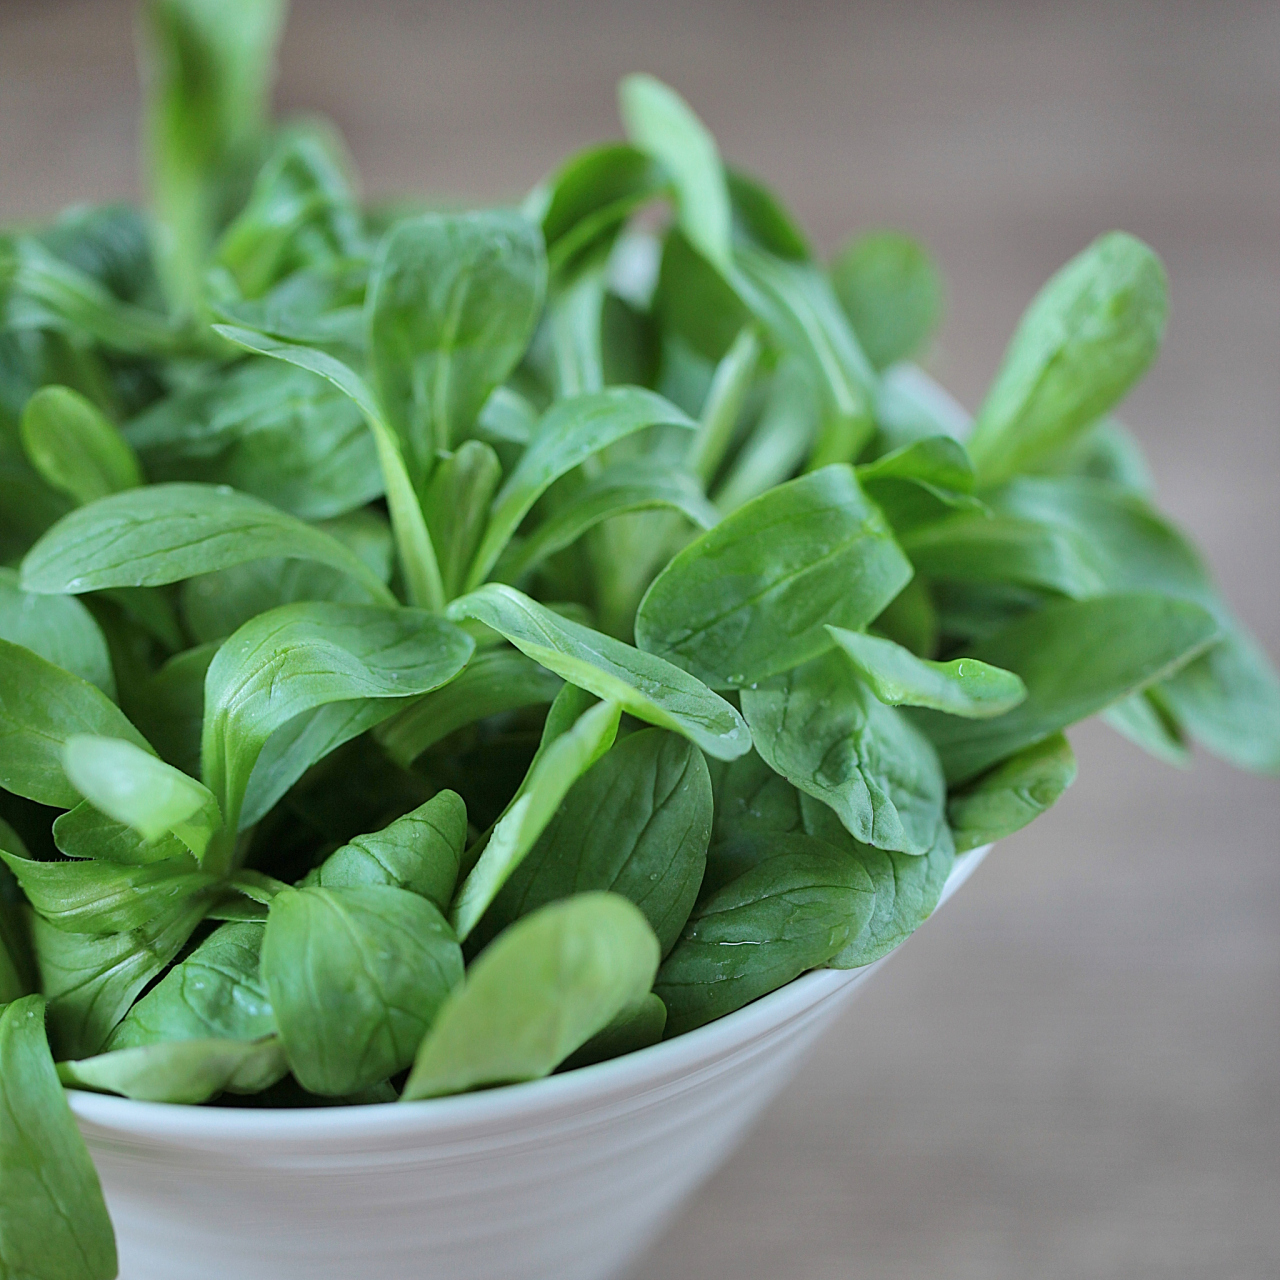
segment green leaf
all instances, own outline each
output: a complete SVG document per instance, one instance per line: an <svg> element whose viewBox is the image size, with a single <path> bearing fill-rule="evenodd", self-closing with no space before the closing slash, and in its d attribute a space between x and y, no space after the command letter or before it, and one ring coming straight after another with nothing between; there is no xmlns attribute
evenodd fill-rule
<svg viewBox="0 0 1280 1280"><path fill-rule="evenodd" d="M1057 732L1019 751L950 796L947 813L955 836L957 850L961 852L993 842L1023 828L1053 805L1075 779L1077 770L1075 757L1065 736Z"/></svg>
<svg viewBox="0 0 1280 1280"><path fill-rule="evenodd" d="M940 272L926 248L919 241L898 231L867 233L845 247L831 264L832 279L838 298L872 364L879 370L919 353L939 326L943 309L943 286Z"/></svg>
<svg viewBox="0 0 1280 1280"><path fill-rule="evenodd" d="M424 507L433 544L436 548L446 595L451 599L461 592L486 527L490 504L502 480L502 466L492 446L477 440L467 440L453 453L439 460L430 480Z"/></svg>
<svg viewBox="0 0 1280 1280"><path fill-rule="evenodd" d="M651 158L641 150L624 144L610 143L580 151L531 191L522 208L525 215L542 226L551 273L569 277L585 258L596 256L611 242L632 212L663 190L664 177Z"/></svg>
<svg viewBox="0 0 1280 1280"><path fill-rule="evenodd" d="M315 602L281 606L246 623L219 650L206 676L204 729L202 739L202 777L219 800L229 834L234 834L251 772L271 734L301 714L329 704L360 699L393 699L424 693L449 681L464 667L475 646L465 634L442 619L414 610Z"/></svg>
<svg viewBox="0 0 1280 1280"><path fill-rule="evenodd" d="M387 886L408 890L431 900L440 910L447 911L455 889L467 835L466 806L457 794L446 789L408 814L403 815L378 832L357 836L333 852L307 881L329 890L369 886Z"/></svg>
<svg viewBox="0 0 1280 1280"><path fill-rule="evenodd" d="M0 1201L0 1231L5 1276L19 1280L115 1280L117 1264L114 1236L96 1172L69 1108L45 1038L43 998L32 996L11 1003L0 1012L0 1183L5 1189Z"/></svg>
<svg viewBox="0 0 1280 1280"><path fill-rule="evenodd" d="M985 721L968 721L927 711L916 712L916 723L925 728L938 750L952 786L971 780L1006 757L1170 675L1204 651L1220 637L1215 619L1198 605L1150 593L1127 593L1051 604L1021 618L975 648L970 656L1020 675L1029 693L1025 701L1005 715Z"/></svg>
<svg viewBox="0 0 1280 1280"><path fill-rule="evenodd" d="M227 1091L236 1094L256 1094L278 1082L288 1071L281 1043L276 1036L255 1042L208 1039L191 1039L112 1051L86 1059L58 1063L58 1077L65 1086L121 1095L139 1101L200 1105Z"/></svg>
<svg viewBox="0 0 1280 1280"><path fill-rule="evenodd" d="M260 954L265 925L258 923L233 923L220 926L131 1007L106 1044L111 1051L189 1040L259 1042L274 1032L275 1024L267 989L260 975Z"/></svg>
<svg viewBox="0 0 1280 1280"><path fill-rule="evenodd" d="M796 356L783 356L772 382L761 415L727 469L724 479L713 492L715 504L721 512L727 515L759 495L793 477L813 448L821 415L821 411L813 378L803 363Z"/></svg>
<svg viewBox="0 0 1280 1280"><path fill-rule="evenodd" d="M933 846L921 857L894 851L886 851L853 842L849 852L858 859L871 877L876 894L874 911L862 929L827 962L830 968L845 969L867 965L887 954L903 942L932 914L938 903L955 861L955 843L946 822L939 826ZM819 806L802 796L807 824L828 836L829 819L814 813Z"/></svg>
<svg viewBox="0 0 1280 1280"><path fill-rule="evenodd" d="M254 616L281 605L302 601L327 601L356 604L368 601L368 592L351 577L327 565L295 559L266 559L253 561L186 580L181 589L182 614L189 631L201 643L221 641ZM386 524L370 511L359 511L321 527L346 544L384 581L390 578L394 551Z"/></svg>
<svg viewBox="0 0 1280 1280"><path fill-rule="evenodd" d="M619 105L624 127L631 142L661 165L675 186L679 225L692 244L720 271L729 274L733 261L731 205L724 171L714 138L679 93L649 75L629 75L619 83Z"/></svg>
<svg viewBox="0 0 1280 1280"><path fill-rule="evenodd" d="M876 697L886 705L928 707L943 712L972 719L984 719L1003 714L1024 700L1027 692L1019 676L973 659L962 658L947 662L935 662L919 658L893 641L829 626L826 630Z"/></svg>
<svg viewBox="0 0 1280 1280"><path fill-rule="evenodd" d="M571 545L586 532L612 517L625 513L664 508L680 512L699 528L708 529L719 520L719 511L705 498L701 485L689 473L660 464L636 460L608 468L541 523L523 541L510 543L496 564L492 574L497 581L516 582L550 556Z"/></svg>
<svg viewBox="0 0 1280 1280"><path fill-rule="evenodd" d="M464 1092L479 1087L543 1078L565 1059L648 993L658 967L659 943L638 908L616 894L586 893L545 907L521 919L485 949L469 969L465 982L450 995L420 1048L403 1095L406 1100Z"/></svg>
<svg viewBox="0 0 1280 1280"><path fill-rule="evenodd" d="M60 667L96 686L111 699L116 695L116 684L106 641L96 621L81 602L73 598L44 596L22 590L17 571L0 567L0 639L29 649L55 666Z"/></svg>
<svg viewBox="0 0 1280 1280"><path fill-rule="evenodd" d="M441 689L408 703L380 726L376 736L391 759L407 769L422 753L458 729L499 713L552 702L563 685L561 679L518 651L503 647L477 652L455 679Z"/></svg>
<svg viewBox="0 0 1280 1280"><path fill-rule="evenodd" d="M873 910L876 898L871 878L857 860L807 835L771 836L769 853L743 874L698 902L673 952L662 965L654 990L668 1009L666 1036L677 1035L725 1015L789 982L805 971L823 965L864 927Z"/></svg>
<svg viewBox="0 0 1280 1280"><path fill-rule="evenodd" d="M882 704L854 674L844 655L832 652L742 694L742 707L760 756L799 789L831 806L849 832L866 844L921 855L933 846L945 803L945 783L932 745L900 711Z"/></svg>
<svg viewBox="0 0 1280 1280"><path fill-rule="evenodd" d="M325 520L365 505L383 494L383 482L374 443L359 409L346 395L315 374L273 360L255 359L215 372L160 401L124 426L124 436L140 455L152 482L192 481L232 487L305 520Z"/></svg>
<svg viewBox="0 0 1280 1280"><path fill-rule="evenodd" d="M741 171L730 168L726 172L732 207L735 234L779 258L801 261L810 260L813 255L805 233L775 193L753 177Z"/></svg>
<svg viewBox="0 0 1280 1280"><path fill-rule="evenodd" d="M148 843L170 833L178 837L199 860L222 820L215 796L202 784L132 743L121 739L81 734L68 738L63 749L63 765L67 778L90 803L110 817L133 828Z"/></svg>
<svg viewBox="0 0 1280 1280"><path fill-rule="evenodd" d="M352 368L325 352L280 341L246 329L217 324L213 328L222 337L247 350L276 359L320 375L348 396L360 409L373 436L384 484L385 494L410 604L436 609L444 606L444 592L439 567L420 503L399 439L367 384Z"/></svg>
<svg viewBox="0 0 1280 1280"><path fill-rule="evenodd" d="M0 787L42 804L68 809L80 803L80 794L63 773L62 752L68 738L80 733L125 739L147 751L151 748L114 703L98 687L51 663L25 647L0 639Z"/></svg>
<svg viewBox="0 0 1280 1280"><path fill-rule="evenodd" d="M110 587L158 586L267 557L287 557L318 561L345 572L362 585L372 600L390 603L395 599L375 573L335 538L250 496L225 488L193 484L159 484L106 497L70 513L45 534L28 553L22 564L22 587L27 590L47 594L77 594Z"/></svg>
<svg viewBox="0 0 1280 1280"><path fill-rule="evenodd" d="M658 1044L663 1038L667 1017L666 1007L656 995L649 993L636 1004L625 1009L607 1026L561 1063L558 1072L570 1070L619 1057Z"/></svg>
<svg viewBox="0 0 1280 1280"><path fill-rule="evenodd" d="M854 462L875 431L871 412L877 378L824 273L812 264L787 261L746 247L739 252L734 282L741 296L778 345L806 362L827 403L823 427L810 462L811 470L835 462Z"/></svg>
<svg viewBox="0 0 1280 1280"><path fill-rule="evenodd" d="M106 495L139 486L144 482L138 461L126 439L92 402L68 387L46 386L30 398L23 412L21 427L24 448L35 469L50 486L80 505Z"/></svg>
<svg viewBox="0 0 1280 1280"><path fill-rule="evenodd" d="M213 877L201 871L186 851L167 860L134 867L92 859L85 861L38 861L0 850L0 855L13 873L31 906L46 923L69 934L106 936L148 927L152 918L192 904L216 883Z"/></svg>
<svg viewBox="0 0 1280 1280"><path fill-rule="evenodd" d="M400 438L414 483L420 486L431 471L435 450L451 450L470 430L490 393L507 378L525 352L541 308L546 282L546 263L540 231L517 212L491 210L464 214L432 214L398 223L385 239L370 282L367 309L372 377L385 413Z"/></svg>
<svg viewBox="0 0 1280 1280"><path fill-rule="evenodd" d="M407 1068L448 992L463 979L463 962L458 944L439 910L423 896L389 886L336 889L308 888L282 891L271 903L262 954L262 971L291 1070L306 1090L326 1096L343 1096L371 1086Z"/></svg>
<svg viewBox="0 0 1280 1280"><path fill-rule="evenodd" d="M750 748L750 734L736 710L696 679L666 661L555 614L511 587L491 584L450 604L449 616L455 619L472 618L500 633L526 655L564 679L604 699L619 703L625 711L647 722L679 732L715 758L732 759Z"/></svg>
<svg viewBox="0 0 1280 1280"><path fill-rule="evenodd" d="M142 866L190 855L190 850L178 837L170 834L151 842L145 841L141 835L130 827L109 817L86 801L81 801L76 807L60 815L53 823L52 834L56 848L68 857L114 863L123 866Z"/></svg>
<svg viewBox="0 0 1280 1280"><path fill-rule="evenodd" d="M536 843L572 786L612 745L618 729L621 711L619 704L607 701L596 704L578 715L573 725L550 741L546 738L515 798L495 826L478 859L455 896L449 918L460 940L465 941L509 878Z"/></svg>
<svg viewBox="0 0 1280 1280"><path fill-rule="evenodd" d="M636 614L637 645L682 667L716 688L748 686L812 658L831 646L823 624L833 622L852 628L864 627L896 596L911 576L911 569L876 508L862 494L851 467L834 465L776 488L747 504L681 551L651 585Z"/></svg>
<svg viewBox="0 0 1280 1280"><path fill-rule="evenodd" d="M624 737L574 784L531 851L509 877L482 920L475 936L482 944L518 918L547 903L592 890L615 892L636 903L654 930L664 954L672 948L692 908L703 878L713 810L711 783L701 752L684 740L663 730L649 729Z"/></svg>
<svg viewBox="0 0 1280 1280"><path fill-rule="evenodd" d="M536 501L554 481L610 445L638 431L655 426L694 426L685 414L663 397L639 387L612 387L601 391L559 400L543 415L521 459L493 500L487 530L474 559L467 580L468 590L473 590L485 580L502 551Z"/></svg>
<svg viewBox="0 0 1280 1280"><path fill-rule="evenodd" d="M969 495L975 484L974 471L964 446L948 435L931 435L900 447L856 469L859 481L865 488L884 480L907 480L928 486L935 492L950 490L957 495Z"/></svg>
<svg viewBox="0 0 1280 1280"><path fill-rule="evenodd" d="M1159 703L1160 687L1153 687L1128 697L1104 710L1100 716L1111 728L1157 758L1178 768L1190 768L1192 753L1181 726L1161 698Z"/></svg>
<svg viewBox="0 0 1280 1280"><path fill-rule="evenodd" d="M1167 285L1163 264L1148 246L1124 233L1112 232L1098 238L1050 279L1024 314L977 418L968 447L982 481L989 484L1004 480L1064 445L1114 406L1150 366L1161 346L1167 311Z"/></svg>
<svg viewBox="0 0 1280 1280"><path fill-rule="evenodd" d="M182 309L199 311L204 267L216 233L245 187L243 169L253 161L268 124L270 83L285 11L284 0L148 0L142 26L148 92L146 127L152 200L161 226L159 239L161 267L171 299Z"/></svg>
<svg viewBox="0 0 1280 1280"><path fill-rule="evenodd" d="M705 399L696 431L685 458L685 467L706 486L713 480L736 433L737 425L751 388L762 351L759 335L754 325L747 325L741 330L728 350L718 363Z"/></svg>
<svg viewBox="0 0 1280 1280"><path fill-rule="evenodd" d="M130 931L102 935L69 933L36 914L33 923L33 939L43 989L49 1000L50 1038L60 1058L72 1059L96 1055L141 991L172 962L212 904L205 894L178 894L165 910L149 912L144 924Z"/></svg>
<svg viewBox="0 0 1280 1280"><path fill-rule="evenodd" d="M240 293L247 299L258 298L280 280L312 267L362 257L367 249L357 202L345 172L341 138L330 128L310 122L289 125L281 131L275 149L255 179L248 201L219 239L215 260L231 274Z"/></svg>

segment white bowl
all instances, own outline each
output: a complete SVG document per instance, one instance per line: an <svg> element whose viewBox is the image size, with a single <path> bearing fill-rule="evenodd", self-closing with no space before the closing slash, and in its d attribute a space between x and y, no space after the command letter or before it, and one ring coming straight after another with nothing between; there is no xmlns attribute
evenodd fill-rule
<svg viewBox="0 0 1280 1280"><path fill-rule="evenodd" d="M465 1096L408 1104L291 1111L212 1109L143 1103L74 1091L70 1102L98 1167L117 1232L123 1280L606 1280L631 1264L733 1148L795 1070L800 1058L882 961L858 971L815 971L725 1018L648 1050L545 1080ZM969 876L986 849L959 858L945 889L943 901Z"/></svg>

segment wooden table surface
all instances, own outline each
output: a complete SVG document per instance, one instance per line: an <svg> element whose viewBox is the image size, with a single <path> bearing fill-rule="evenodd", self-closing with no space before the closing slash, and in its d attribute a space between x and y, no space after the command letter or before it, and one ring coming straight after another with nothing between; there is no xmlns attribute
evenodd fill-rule
<svg viewBox="0 0 1280 1280"><path fill-rule="evenodd" d="M904 225L933 244L950 278L950 315L931 366L970 407L977 402L1023 305L1046 275L1099 231L1120 225L1154 243L1172 274L1172 318L1163 359L1124 410L1149 450L1165 506L1197 536L1232 598L1275 656L1280 640L1280 4L1228 3L686 3L394 4L386 0L298 0L283 63L282 104L330 112L347 132L370 192L425 191L485 199L519 193L569 149L616 133L612 85L624 71L647 68L676 84L701 110L729 156L781 188L824 249L866 225ZM1203 759L1180 775L1092 724L1074 735L1083 766L1076 788L1040 824L1000 846L967 889L873 983L749 1139L637 1272L637 1280L1103 1280L1265 1280L1280 1271L1280 786ZM68 202L134 194L136 97L126 3L7 0L0 9L0 218L42 214Z"/></svg>

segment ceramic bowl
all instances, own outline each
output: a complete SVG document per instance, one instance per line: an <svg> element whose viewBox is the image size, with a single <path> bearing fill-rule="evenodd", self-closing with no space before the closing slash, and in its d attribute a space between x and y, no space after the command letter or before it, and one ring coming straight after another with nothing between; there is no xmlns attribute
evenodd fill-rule
<svg viewBox="0 0 1280 1280"><path fill-rule="evenodd" d="M788 1080L814 1041L884 961L857 971L815 971L713 1024L627 1057L535 1082L463 1096L408 1104L288 1111L216 1109L140 1103L106 1095L72 1092L71 1104L99 1170L119 1241L122 1280L605 1280L626 1270L726 1157ZM959 888L986 851L978 849L958 860L942 900Z"/></svg>

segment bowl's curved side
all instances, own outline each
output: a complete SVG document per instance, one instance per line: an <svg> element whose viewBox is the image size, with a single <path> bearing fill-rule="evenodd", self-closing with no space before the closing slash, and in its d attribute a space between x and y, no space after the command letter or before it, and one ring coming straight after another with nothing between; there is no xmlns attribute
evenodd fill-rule
<svg viewBox="0 0 1280 1280"><path fill-rule="evenodd" d="M355 1274L393 1280L601 1280L629 1262L723 1158L789 1077L808 1047L879 966L849 972L817 971L714 1024L637 1054L532 1084L425 1103L301 1112L212 1110L141 1104L99 1095L75 1094L71 1102L99 1169L120 1240L123 1280L295 1280L347 1280ZM953 893L985 851L959 861L946 890Z"/></svg>

